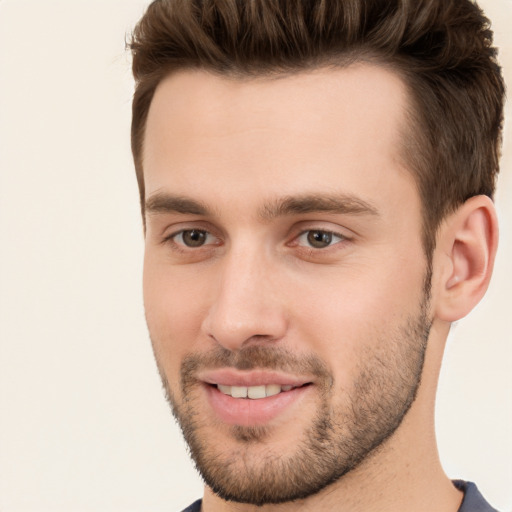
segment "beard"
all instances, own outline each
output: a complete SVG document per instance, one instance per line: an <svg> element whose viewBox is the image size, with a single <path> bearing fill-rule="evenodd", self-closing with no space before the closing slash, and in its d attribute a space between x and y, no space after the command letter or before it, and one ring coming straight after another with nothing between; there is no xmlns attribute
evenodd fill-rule
<svg viewBox="0 0 512 512"><path fill-rule="evenodd" d="M192 458L205 483L222 499L256 505L275 504L297 500L316 494L341 478L375 453L397 429L414 401L420 384L428 338L432 322L428 319L430 276L426 277L423 298L417 312L390 332L378 333L361 343L355 377L349 389L336 388L335 378L324 362L314 355L299 356L274 344L248 346L235 353L219 346L207 353L187 355L181 363L181 401L177 400L169 386L165 373L157 361L165 392L175 417L181 428ZM218 443L212 439L212 423L206 418L200 401L199 384L195 376L199 370L226 367L242 370L261 369L286 371L298 375L313 375L318 393L315 414L294 444L293 453L285 453L271 446L272 426L229 426L230 443Z"/></svg>

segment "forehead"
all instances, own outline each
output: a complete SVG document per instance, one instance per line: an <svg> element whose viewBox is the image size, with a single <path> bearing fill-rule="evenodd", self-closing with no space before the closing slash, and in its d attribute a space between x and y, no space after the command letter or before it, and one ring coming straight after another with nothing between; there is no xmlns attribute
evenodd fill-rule
<svg viewBox="0 0 512 512"><path fill-rule="evenodd" d="M411 178L401 164L401 144L407 123L406 116L408 98L405 85L395 73L376 65L358 64L345 68L323 69L274 78L231 79L196 70L180 71L164 79L157 88L148 115L143 157L146 197L163 188L170 188L175 194L195 190L200 196L203 191L211 198L225 191L226 186L237 195L255 196L255 191L277 195L281 190L285 194L304 193L304 189L314 192L330 187L345 192L377 193L378 189L392 186L396 179L406 180L411 186Z"/></svg>

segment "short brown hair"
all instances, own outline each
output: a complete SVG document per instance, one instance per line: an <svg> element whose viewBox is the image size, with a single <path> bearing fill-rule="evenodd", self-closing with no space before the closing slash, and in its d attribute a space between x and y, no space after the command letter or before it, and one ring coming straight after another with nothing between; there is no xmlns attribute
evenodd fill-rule
<svg viewBox="0 0 512 512"><path fill-rule="evenodd" d="M293 73L324 66L345 66L352 62L368 60L393 68L403 78L409 89L413 107L409 113L413 136L404 136L404 158L414 174L423 206L424 242L426 253L430 255L435 245L435 233L442 219L470 197L483 194L492 198L499 166L503 112L504 86L488 19L472 0L154 0L135 28L130 46L133 54L133 70L136 86L133 102L132 147L143 212L145 196L142 163L145 124L155 89L163 78L177 69L197 68L233 78Z"/></svg>

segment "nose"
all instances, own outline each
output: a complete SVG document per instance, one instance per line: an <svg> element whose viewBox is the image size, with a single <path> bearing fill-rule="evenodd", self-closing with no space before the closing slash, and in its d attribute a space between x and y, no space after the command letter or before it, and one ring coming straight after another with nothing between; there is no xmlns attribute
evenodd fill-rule
<svg viewBox="0 0 512 512"><path fill-rule="evenodd" d="M232 251L223 257L219 265L213 293L210 299L209 309L204 319L202 328L206 335L230 351L236 351L250 344L276 342L284 337L287 327L286 305L282 303L278 280L278 269L260 252L242 251Z"/></svg>

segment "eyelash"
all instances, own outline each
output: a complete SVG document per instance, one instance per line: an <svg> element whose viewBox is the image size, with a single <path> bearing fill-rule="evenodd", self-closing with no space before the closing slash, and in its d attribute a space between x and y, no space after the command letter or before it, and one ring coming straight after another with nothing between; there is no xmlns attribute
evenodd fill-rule
<svg viewBox="0 0 512 512"><path fill-rule="evenodd" d="M195 228L190 229L183 229L176 232L172 233L163 239L162 242L164 244L171 244L174 250L179 252L186 253L192 251L196 249L201 249L210 248L211 244L206 245L204 244L194 247L189 246L184 243L178 243L175 239L181 235L182 237L186 233L196 232L202 234L206 234L207 238L212 237L218 240L218 238L209 231L205 229ZM220 245L219 243L214 245Z"/></svg>
<svg viewBox="0 0 512 512"><path fill-rule="evenodd" d="M298 236L294 238L293 244L313 251L318 250L325 250L335 245L349 239L340 233L328 230L314 228L302 231ZM323 239L327 236L329 240L327 241L328 245L321 247L313 247L309 238L312 233L321 234ZM305 236L310 245L300 245L299 240ZM333 241L334 238L338 239L338 241Z"/></svg>
<svg viewBox="0 0 512 512"><path fill-rule="evenodd" d="M350 238L340 233L329 230L317 228L310 228L299 233L288 245L292 247L296 246L301 248L310 252L325 251L334 246L342 242L351 240ZM213 245L220 245L220 243L216 244L210 244L204 243L195 247L186 244L183 240L183 235L186 233L191 233L195 232L201 235L201 236L212 237L217 240L219 239L206 229L194 228L196 229L185 229L175 232L164 238L163 243L165 244L172 243L175 250L182 252L192 251L195 249L203 249L208 248ZM313 247L312 245L300 244L300 239L306 236L309 237L312 233L316 233L328 238L327 245L323 247ZM182 239L182 243L177 242L175 239L181 235ZM332 240L334 239L339 239L336 241Z"/></svg>

